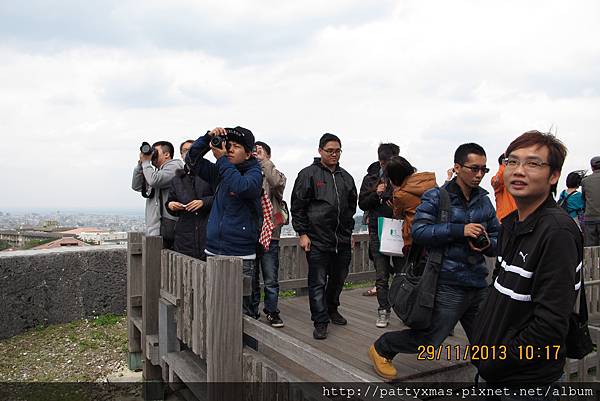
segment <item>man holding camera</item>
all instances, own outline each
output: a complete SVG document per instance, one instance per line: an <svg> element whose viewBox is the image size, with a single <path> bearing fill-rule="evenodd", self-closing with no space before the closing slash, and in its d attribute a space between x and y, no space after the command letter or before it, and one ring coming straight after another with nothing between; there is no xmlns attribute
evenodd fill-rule
<svg viewBox="0 0 600 401"><path fill-rule="evenodd" d="M195 140L186 157L186 162L192 172L209 183L215 193L211 211L208 220L205 253L209 256L237 256L243 260L243 274L253 278L255 268L256 250L259 238L261 205L260 200L263 179L260 164L251 154L256 142L250 130L239 126L235 128L216 128ZM245 314L254 318L258 317L258 310L253 305L251 296L244 296L243 309ZM210 149L217 160L214 164L203 157Z"/></svg>
<svg viewBox="0 0 600 401"><path fill-rule="evenodd" d="M457 175L443 186L448 193L450 201L449 219L448 223L437 223L440 203L440 188L434 188L424 193L416 212L412 227L412 236L415 243L423 244L427 248L442 248L444 256L439 273L430 327L421 330L413 329L385 333L369 348L369 355L378 374L387 379L394 379L397 373L391 361L399 353L416 353L419 346L433 345L435 347L440 346L459 320L470 341L474 341L474 330L477 316L487 295L487 280L488 270L484 255L494 256L499 229L499 225L494 208L488 196L488 192L480 187L481 180L489 170L486 166L486 155L482 146L472 143L459 145L454 156L454 170Z"/></svg>
<svg viewBox="0 0 600 401"><path fill-rule="evenodd" d="M145 218L146 226L146 235L151 236L156 236L161 235L161 218L165 220L163 224L173 226L177 218L170 214L164 203L167 198L172 179L175 177L176 170L183 168L183 164L181 160L173 159L174 151L174 147L170 142L164 141L155 142L151 148L148 143L143 143L140 149L139 161L133 172L132 183L132 189L143 194L141 195L146 198ZM164 246L169 249L170 245L167 239Z"/></svg>

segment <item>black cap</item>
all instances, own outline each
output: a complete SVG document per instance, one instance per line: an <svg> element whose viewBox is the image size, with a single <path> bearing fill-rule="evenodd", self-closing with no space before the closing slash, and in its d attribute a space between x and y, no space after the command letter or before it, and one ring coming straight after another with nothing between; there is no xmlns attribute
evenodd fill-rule
<svg viewBox="0 0 600 401"><path fill-rule="evenodd" d="M241 144L247 152L252 152L255 145L255 139L253 133L249 130L242 127L238 126L234 128L225 128L227 135L227 140Z"/></svg>

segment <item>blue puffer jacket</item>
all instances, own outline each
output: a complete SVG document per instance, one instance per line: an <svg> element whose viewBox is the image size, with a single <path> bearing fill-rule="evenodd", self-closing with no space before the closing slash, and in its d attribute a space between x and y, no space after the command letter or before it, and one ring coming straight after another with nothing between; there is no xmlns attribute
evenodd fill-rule
<svg viewBox="0 0 600 401"><path fill-rule="evenodd" d="M262 187L262 173L260 165L256 159L252 158L238 165L234 165L225 157L219 158L215 164L203 158L209 148L210 135L206 135L197 139L189 150L186 161L190 166L190 170L209 183L215 193L212 207L207 224L206 250L215 255L238 256L246 256L255 254L259 233L259 224L261 211L260 198Z"/></svg>
<svg viewBox="0 0 600 401"><path fill-rule="evenodd" d="M448 223L442 224L436 224L439 207L439 188L434 188L426 192L422 197L421 203L418 207L412 227L413 240L428 247L445 247L443 262L439 277L439 283L482 288L487 286L486 279L488 269L483 254L472 250L469 246L468 241L464 234L464 226L469 223L479 223L484 226L490 238L491 246L483 252L488 256L495 256L498 234L500 226L495 214L495 210L488 196L488 192L481 188L474 189L468 202L460 189L455 179L444 185L449 194L451 204Z"/></svg>

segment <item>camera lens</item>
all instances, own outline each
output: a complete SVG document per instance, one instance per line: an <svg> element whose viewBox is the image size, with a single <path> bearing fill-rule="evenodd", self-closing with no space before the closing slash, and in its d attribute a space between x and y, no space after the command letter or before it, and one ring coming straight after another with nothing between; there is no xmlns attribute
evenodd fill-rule
<svg viewBox="0 0 600 401"><path fill-rule="evenodd" d="M148 142L143 142L140 148L141 153L148 155L152 154L153 150L154 150Z"/></svg>
<svg viewBox="0 0 600 401"><path fill-rule="evenodd" d="M214 136L211 140L211 145L214 147L221 148L222 145L221 145L224 139L223 137L219 136Z"/></svg>

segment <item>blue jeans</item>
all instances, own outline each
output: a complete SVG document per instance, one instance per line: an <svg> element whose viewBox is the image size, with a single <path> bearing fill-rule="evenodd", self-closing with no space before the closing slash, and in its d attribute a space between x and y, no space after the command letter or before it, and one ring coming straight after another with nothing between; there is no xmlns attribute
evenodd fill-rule
<svg viewBox="0 0 600 401"><path fill-rule="evenodd" d="M263 311L266 313L279 313L278 307L279 285L278 277L279 263L279 240L272 240L270 244L269 249L261 258L257 259L256 267L256 271L253 282L253 306L258 312L260 300L260 275L262 271L264 286L264 307Z"/></svg>
<svg viewBox="0 0 600 401"><path fill-rule="evenodd" d="M487 296L488 288L476 288L442 284L438 284L430 327L422 330L409 329L400 331L394 331L383 334L375 343L375 348L380 355L388 359L393 359L397 353L405 353L409 354L418 352L418 347L430 345L437 347L445 340L458 321L460 321L471 343L473 337L476 318Z"/></svg>
<svg viewBox="0 0 600 401"><path fill-rule="evenodd" d="M332 251L324 251L312 246L310 251L306 253L308 265L308 274L309 300L311 315L311 320L315 323L329 323L330 319L329 314L337 311L340 304L339 299L344 283L349 271L349 266L351 259L351 249L349 244L347 247L342 247L338 248L338 252Z"/></svg>
<svg viewBox="0 0 600 401"><path fill-rule="evenodd" d="M253 295L243 296L242 304L243 312L246 315L256 318L258 317L258 309L253 304ZM243 259L243 275L251 277L254 281L255 265L256 260L249 260Z"/></svg>

